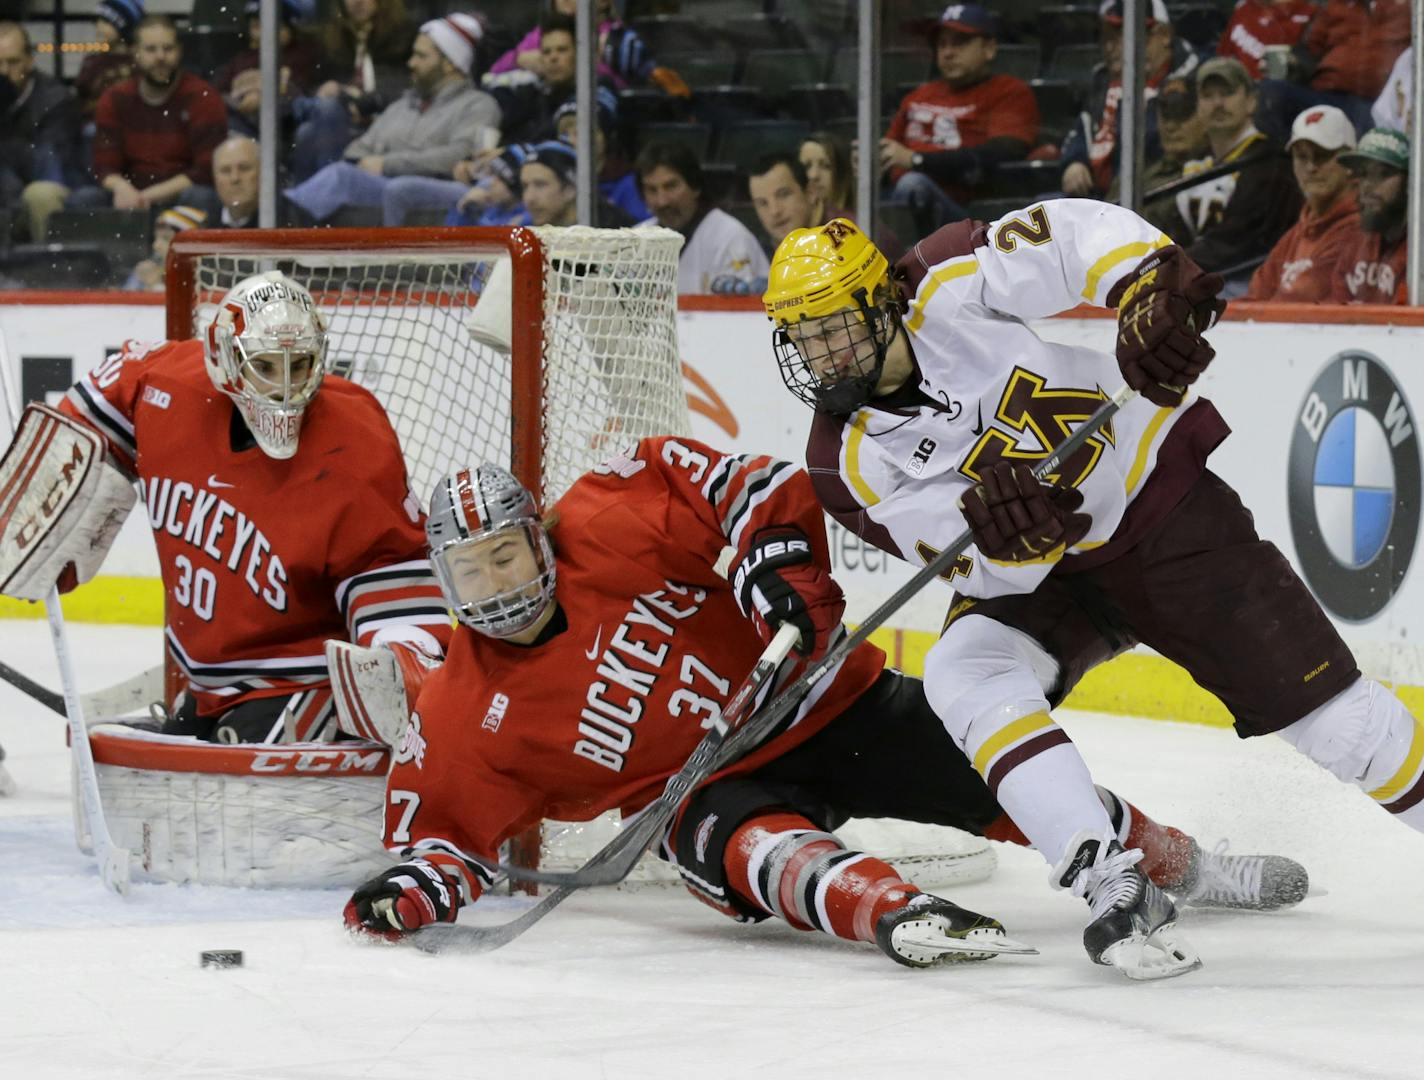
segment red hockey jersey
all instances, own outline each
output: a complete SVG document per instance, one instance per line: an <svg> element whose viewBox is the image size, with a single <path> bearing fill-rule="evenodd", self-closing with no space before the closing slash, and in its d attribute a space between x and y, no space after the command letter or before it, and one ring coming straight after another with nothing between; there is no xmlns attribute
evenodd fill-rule
<svg viewBox="0 0 1424 1080"><path fill-rule="evenodd" d="M118 466L136 476L154 534L166 596L166 638L205 716L247 700L328 685L323 643L330 637L366 644L384 627L430 647L448 642L451 621L427 558L421 510L410 493L401 451L385 413L370 392L330 375L305 412L297 455L287 460L271 459L253 444L233 450L233 430L246 434L234 405L214 388L205 370L200 341L129 343L72 387L59 408L100 432Z"/></svg>
<svg viewBox="0 0 1424 1080"><path fill-rule="evenodd" d="M586 821L614 807L628 813L646 805L687 759L764 648L714 567L724 547L743 548L762 527L790 522L810 536L821 565L829 566L822 515L805 472L765 456L722 454L692 440L657 436L581 478L555 506L560 519L551 532L557 559L556 594L568 627L530 647L506 643L458 626L445 664L427 679L389 779L385 826L387 846L462 871L472 900L489 880L466 856L494 859L501 843L544 818ZM779 756L821 729L873 684L883 670L884 653L868 643L855 650L817 685L773 737L722 775L745 772Z"/></svg>

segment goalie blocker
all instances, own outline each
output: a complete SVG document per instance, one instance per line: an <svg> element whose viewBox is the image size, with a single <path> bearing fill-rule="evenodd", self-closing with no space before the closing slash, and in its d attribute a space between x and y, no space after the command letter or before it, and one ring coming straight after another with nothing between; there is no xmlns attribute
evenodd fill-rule
<svg viewBox="0 0 1424 1080"><path fill-rule="evenodd" d="M94 431L47 406L35 403L26 406L15 435L0 464L0 594L32 601L43 600L53 585L65 592L93 578L136 498L129 479L105 460L102 440Z"/></svg>

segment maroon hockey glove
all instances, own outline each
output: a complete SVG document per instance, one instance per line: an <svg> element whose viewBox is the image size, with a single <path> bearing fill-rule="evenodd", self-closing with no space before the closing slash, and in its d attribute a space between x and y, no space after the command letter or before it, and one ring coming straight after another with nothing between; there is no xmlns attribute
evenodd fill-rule
<svg viewBox="0 0 1424 1080"><path fill-rule="evenodd" d="M1000 461L984 471L980 484L969 489L961 498L961 507L980 553L988 559L999 562L1025 562L1057 557L1086 534L1092 521L1089 515L1076 512L1083 502L1083 495L1075 489L1041 483L1026 463Z"/></svg>
<svg viewBox="0 0 1424 1080"><path fill-rule="evenodd" d="M731 577L735 598L744 616L751 619L761 640L769 643L782 623L795 624L801 635L796 652L812 660L822 657L840 630L845 601L841 589L825 570L815 563L810 540L801 530L788 526L774 526L757 531Z"/></svg>
<svg viewBox="0 0 1424 1080"><path fill-rule="evenodd" d="M358 888L344 909L343 918L349 929L393 941L407 933L436 922L454 922L462 899L459 886L439 868L426 860L417 858L390 868Z"/></svg>
<svg viewBox="0 0 1424 1080"><path fill-rule="evenodd" d="M1216 298L1223 286L1222 275L1203 272L1178 245L1170 245L1152 253L1108 294L1108 305L1118 307L1119 319L1116 356L1126 383L1156 405L1174 407L1214 357L1214 349L1200 336L1219 319L1227 304Z"/></svg>

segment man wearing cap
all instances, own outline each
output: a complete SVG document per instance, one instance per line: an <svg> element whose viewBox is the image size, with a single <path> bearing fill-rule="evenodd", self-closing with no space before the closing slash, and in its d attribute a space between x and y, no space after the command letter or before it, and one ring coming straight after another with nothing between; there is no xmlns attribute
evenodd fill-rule
<svg viewBox="0 0 1424 1080"><path fill-rule="evenodd" d="M413 86L379 115L367 132L347 145L343 161L325 166L308 179L284 192L289 201L319 224L347 206L381 206L391 178L412 175L448 179L456 163L469 157L477 150L497 144L500 110L492 97L470 84L471 70L483 32L475 16L459 13L426 22L417 36L408 62Z"/></svg>
<svg viewBox="0 0 1424 1080"><path fill-rule="evenodd" d="M142 0L102 0L95 8L95 34L97 42L104 49L86 54L74 84L82 115L91 118L100 96L107 88L131 77L133 73L131 49L135 28L146 12Z"/></svg>
<svg viewBox="0 0 1424 1080"><path fill-rule="evenodd" d="M635 164L642 195L654 217L641 224L656 224L679 231L686 240L679 256L678 295L719 293L749 295L765 285L769 262L752 232L729 213L711 204L705 193L705 179L698 158L686 144L667 140L650 140L639 152Z"/></svg>
<svg viewBox="0 0 1424 1080"><path fill-rule="evenodd" d="M1171 237L1187 236L1191 233L1179 212L1174 194L1153 195L1156 191L1181 179L1186 163L1206 156L1210 152L1205 129L1198 113L1194 78L1173 76L1163 82L1158 93L1148 106L1149 116L1154 116L1161 147L1161 155L1147 161L1142 177L1144 193L1141 216ZM1110 184L1105 201L1115 203L1120 201L1119 177L1115 176Z"/></svg>
<svg viewBox="0 0 1424 1080"><path fill-rule="evenodd" d="M1296 302L1328 302L1336 281L1338 262L1358 232L1359 217L1348 168L1341 162L1342 151L1353 149L1356 143L1354 127L1342 111L1331 106L1319 106L1303 111L1294 122L1288 146L1294 175L1305 201L1298 222L1287 231L1252 277L1245 299Z"/></svg>
<svg viewBox="0 0 1424 1080"><path fill-rule="evenodd" d="M533 225L569 226L577 223L576 209L577 181L577 156L573 145L557 139L535 144L528 148L519 173L521 191L525 208ZM600 198L596 201L595 212L598 222L605 227L627 227L634 224L631 218Z"/></svg>
<svg viewBox="0 0 1424 1080"><path fill-rule="evenodd" d="M893 186L889 198L912 207L920 233L927 234L948 222L967 217L962 205L974 196L999 162L1024 159L1039 133L1039 110L1029 86L1021 79L991 72L997 49L997 30L993 15L979 4L954 4L946 7L934 25L934 58L939 77L914 88L903 98L880 145L880 164Z"/></svg>
<svg viewBox="0 0 1424 1080"><path fill-rule="evenodd" d="M1408 137L1396 130L1377 128L1366 132L1355 149L1342 154L1340 160L1350 171L1357 187L1356 198L1359 208L1359 227L1338 264L1331 300L1336 303L1407 304L1407 179L1410 151Z"/></svg>
<svg viewBox="0 0 1424 1080"><path fill-rule="evenodd" d="M1197 265L1208 271L1228 275L1227 294L1238 295L1248 284L1248 275L1296 219L1302 201L1288 161L1278 144L1256 129L1252 121L1257 101L1255 86L1239 60L1217 57L1203 63L1196 71L1198 107L1212 152L1205 158L1187 164L1184 177L1232 162L1242 161L1242 169L1200 183L1176 195L1178 207L1191 235L1176 237Z"/></svg>
<svg viewBox="0 0 1424 1080"><path fill-rule="evenodd" d="M1060 155L1065 164L1061 183L1065 194L1082 197L1107 193L1118 170L1121 118L1123 54L1123 3L1119 0L1104 0L1099 9L1102 64L1094 70L1087 114L1097 117L1089 132L1085 125L1077 125L1067 133ZM1150 102L1165 79L1189 77L1199 62L1194 52L1174 34L1164 0L1149 0L1146 6L1145 77L1145 98ZM1160 154L1156 111L1147 109L1145 133L1145 158L1150 163Z"/></svg>
<svg viewBox="0 0 1424 1080"><path fill-rule="evenodd" d="M23 200L30 239L42 242L48 216L62 205L70 185L77 184L81 176L79 156L79 116L73 93L54 77L35 70L33 48L26 31L18 23L0 22L0 89L4 94L0 109L0 205L15 206Z"/></svg>

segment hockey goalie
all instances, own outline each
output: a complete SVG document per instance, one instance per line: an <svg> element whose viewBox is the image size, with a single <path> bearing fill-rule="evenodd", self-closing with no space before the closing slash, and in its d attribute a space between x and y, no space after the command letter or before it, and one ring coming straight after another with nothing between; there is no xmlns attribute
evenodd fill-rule
<svg viewBox="0 0 1424 1080"><path fill-rule="evenodd" d="M165 594L167 650L182 675L183 689L163 710L161 735L229 745L330 741L339 731L326 648L343 658L351 680L362 680L399 715L430 665L442 656L451 625L424 550L423 514L410 490L398 441L382 407L368 391L325 371L326 323L307 289L274 271L244 279L224 297L202 340L126 344L73 386L56 409L30 403L0 464L0 593L40 600L55 583L64 591L93 577L137 495L153 531Z"/></svg>

